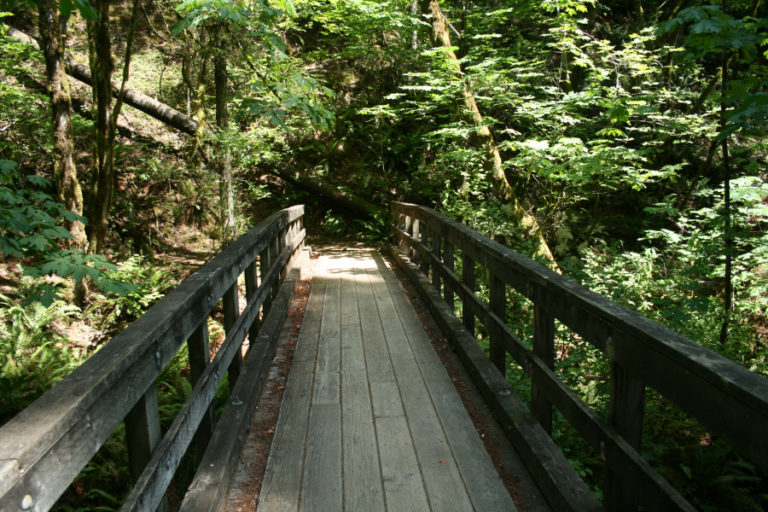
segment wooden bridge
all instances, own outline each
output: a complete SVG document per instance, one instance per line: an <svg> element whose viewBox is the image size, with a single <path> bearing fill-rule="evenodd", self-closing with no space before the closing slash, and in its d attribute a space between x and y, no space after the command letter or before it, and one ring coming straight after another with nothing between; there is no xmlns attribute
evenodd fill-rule
<svg viewBox="0 0 768 512"><path fill-rule="evenodd" d="M397 203L393 207L395 243L387 252L414 285L553 510L695 510L640 454L646 388L652 388L723 439L766 475L768 468L768 380L639 315L632 313L426 207ZM0 510L49 510L116 428L124 422L134 485L121 510L167 509L165 494L184 454L191 450L204 454L180 507L184 510L222 510L244 437L257 402L294 289L298 269L307 262L301 205L280 211L261 223L200 269L60 383L0 429ZM514 505L406 295L383 259L374 251L342 251L322 253L298 341L258 502L258 510L516 510ZM611 364L610 404L606 418L590 408L556 375L553 344L559 323L604 352ZM602 504L589 490L550 438L554 406L604 460L607 470ZM166 433L159 426L156 379L185 343L189 352L192 392ZM508 297L515 292L533 303L533 344L527 347L513 330L521 319L509 318ZM220 302L227 338L211 360L208 339L207 318ZM504 378L513 361L531 378L532 395L529 405L516 396ZM231 395L217 422L212 413L213 397L228 372ZM490 334L488 353L477 344L477 329ZM238 279L244 279L247 306L239 307Z"/></svg>

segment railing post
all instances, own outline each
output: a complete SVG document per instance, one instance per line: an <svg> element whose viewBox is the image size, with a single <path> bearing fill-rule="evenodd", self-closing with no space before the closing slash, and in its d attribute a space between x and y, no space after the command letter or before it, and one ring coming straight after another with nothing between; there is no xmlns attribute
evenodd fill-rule
<svg viewBox="0 0 768 512"><path fill-rule="evenodd" d="M490 336L489 353L490 359L503 376L506 372L506 352L502 341L503 333L502 329L495 322L491 321L488 326ZM490 280L490 306L491 312L495 314L503 324L506 318L506 286L504 282L495 275L491 273Z"/></svg>
<svg viewBox="0 0 768 512"><path fill-rule="evenodd" d="M246 269L244 273L246 289L246 298L248 302L255 296L258 290L258 274L256 261L253 261ZM261 321L257 315L249 329L248 339L249 337L249 350L253 345L259 333Z"/></svg>
<svg viewBox="0 0 768 512"><path fill-rule="evenodd" d="M150 459L154 449L161 437L161 431L158 405L157 384L153 383L125 417L126 442L129 458L130 473L134 482L138 479ZM167 510L167 503L164 497L157 510L161 512Z"/></svg>
<svg viewBox="0 0 768 512"><path fill-rule="evenodd" d="M412 235L414 244L413 249L413 253L411 256L411 258L417 266L421 267L420 263L421 259L421 255L417 245L415 244L421 241L421 223L419 219L414 216L412 223Z"/></svg>
<svg viewBox="0 0 768 512"><path fill-rule="evenodd" d="M534 321L533 348L535 355L539 357L550 370L554 369L554 316L537 304L534 307ZM534 372L532 381L531 400L531 411L546 432L551 435L552 427L552 405L541 388Z"/></svg>
<svg viewBox="0 0 768 512"><path fill-rule="evenodd" d="M270 242L263 250L260 256L260 266L259 271L261 278L261 282L263 283L267 276L271 265L272 243ZM267 293L262 308L263 313L262 318L266 318L268 312L272 301L271 293Z"/></svg>
<svg viewBox="0 0 768 512"><path fill-rule="evenodd" d="M614 360L615 348L615 341L609 337L606 344L606 352L612 360L612 367L608 421L629 445L639 452L641 443L642 435L645 395L645 386L643 381L634 376ZM631 480L622 469L608 459L607 464L607 473L604 505L607 511L637 511L639 504L637 494L633 488Z"/></svg>
<svg viewBox="0 0 768 512"><path fill-rule="evenodd" d="M436 257L438 262L442 261L441 254L441 237L438 225L432 225L432 254ZM431 266L432 268L432 283L438 291L439 294L441 287L441 268L439 264L432 262Z"/></svg>
<svg viewBox="0 0 768 512"><path fill-rule="evenodd" d="M474 260L464 252L462 255L462 283L469 289L470 293L474 293L476 284L475 273ZM464 326L471 334L475 335L475 319L471 304L471 301L462 299L462 318Z"/></svg>
<svg viewBox="0 0 768 512"><path fill-rule="evenodd" d="M210 352L208 322L206 316L187 341L187 345L190 365L190 380L193 387L199 380L206 368L210 363ZM214 421L214 414L213 407L210 407L201 420L191 444L188 453L192 454L193 459L199 459L203 454L213 433Z"/></svg>
<svg viewBox="0 0 768 512"><path fill-rule="evenodd" d="M413 217L404 213L405 220L404 221L404 231L407 235L412 236L413 234ZM400 244L405 244L401 247L405 250L407 256L411 259L413 259L413 253L412 246L410 240L402 239Z"/></svg>
<svg viewBox="0 0 768 512"><path fill-rule="evenodd" d="M451 272L455 272L455 265L454 261L455 255L455 250L453 245L447 238L443 241L444 245L444 252L443 259L446 266ZM444 282L444 300L449 306L453 313L455 309L455 299L453 283L451 279L446 278Z"/></svg>
<svg viewBox="0 0 768 512"><path fill-rule="evenodd" d="M224 327L225 333L229 334L239 315L239 302L238 297L237 278L232 285L223 296L223 307ZM228 369L230 392L233 388L239 376L242 365L242 352L238 348Z"/></svg>

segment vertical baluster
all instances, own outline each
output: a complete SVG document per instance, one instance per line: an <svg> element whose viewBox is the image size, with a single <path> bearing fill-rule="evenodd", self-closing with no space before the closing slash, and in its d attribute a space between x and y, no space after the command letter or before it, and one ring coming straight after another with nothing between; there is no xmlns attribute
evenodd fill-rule
<svg viewBox="0 0 768 512"><path fill-rule="evenodd" d="M257 264L255 260L246 269L244 273L246 289L246 298L249 302L256 296L258 289L258 283ZM258 335L260 328L260 320L258 316L256 316L248 331L249 345L249 352L252 347Z"/></svg>
<svg viewBox="0 0 768 512"><path fill-rule="evenodd" d="M415 244L421 241L421 223L418 218L414 217L412 227L413 232L414 248L411 257L414 263L420 266L421 256L420 252L418 248Z"/></svg>
<svg viewBox="0 0 768 512"><path fill-rule="evenodd" d="M223 305L224 327L225 333L229 334L239 314L239 308L237 280L233 284L223 296ZM234 388L235 383L240 374L242 363L242 354L240 349L238 349L228 369L230 391Z"/></svg>
<svg viewBox="0 0 768 512"><path fill-rule="evenodd" d="M205 318L187 341L190 367L190 380L193 387L196 384L210 362L210 353L208 323L207 318ZM201 455L203 454L213 431L213 408L209 409L202 419L192 443L193 448L196 454Z"/></svg>
<svg viewBox="0 0 768 512"><path fill-rule="evenodd" d="M534 306L534 325L533 348L534 352L546 365L549 369L554 369L554 316L537 304ZM551 434L552 424L552 405L541 388L534 373L531 395L532 399L531 408L533 414L547 433Z"/></svg>
<svg viewBox="0 0 768 512"><path fill-rule="evenodd" d="M432 254L437 258L437 262L441 262L441 236L439 230L439 226L435 224L432 233ZM439 292L441 288L441 270L440 265L433 260L431 265L432 269L432 283Z"/></svg>
<svg viewBox="0 0 768 512"><path fill-rule="evenodd" d="M607 342L606 352L612 359L612 370L608 416L609 424L634 448L639 451L641 445L644 409L645 395L645 387L644 382L634 376L612 358L615 351L615 341L610 337ZM614 462L608 459L607 464L608 468L606 481L605 498L605 508L609 511L637 511L639 505L634 487L631 481L623 471Z"/></svg>
<svg viewBox="0 0 768 512"><path fill-rule="evenodd" d="M413 234L413 220L412 216L408 215L404 215L404 232L410 236L414 235ZM401 241L401 248L405 251L407 255L411 260L413 256L410 241L403 238Z"/></svg>
<svg viewBox="0 0 768 512"><path fill-rule="evenodd" d="M471 293L474 293L476 285L474 260L464 252L462 254L462 280L464 285L468 288ZM469 300L462 297L462 317L464 326L473 336L475 332L475 317Z"/></svg>
<svg viewBox="0 0 768 512"><path fill-rule="evenodd" d="M455 252L453 244L446 238L443 242L444 244L444 254L443 258L446 266L451 272L455 271L455 264L454 262ZM444 283L444 300L449 306L453 313L455 309L454 282L446 276Z"/></svg>
<svg viewBox="0 0 768 512"><path fill-rule="evenodd" d="M161 436L160 420L158 406L157 384L153 383L145 393L128 413L124 420L126 432L126 442L129 458L130 471L134 482L138 479L151 457L152 451L159 441ZM167 503L164 497L157 510L161 512L167 510Z"/></svg>
<svg viewBox="0 0 768 512"><path fill-rule="evenodd" d="M489 328L490 338L490 359L503 376L506 372L506 353L502 339L503 335L502 329L495 322L490 322ZM506 322L506 286L504 282L491 272L490 281L490 309L503 323Z"/></svg>
<svg viewBox="0 0 768 512"><path fill-rule="evenodd" d="M260 256L260 267L259 271L260 277L260 282L263 284L267 278L271 264L271 243L265 247ZM269 310L271 303L271 296L267 292L262 309L262 318L265 318Z"/></svg>

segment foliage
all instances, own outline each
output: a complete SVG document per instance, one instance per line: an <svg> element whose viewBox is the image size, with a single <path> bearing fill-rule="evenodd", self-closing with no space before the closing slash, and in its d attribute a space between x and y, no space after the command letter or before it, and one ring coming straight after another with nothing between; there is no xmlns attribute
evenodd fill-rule
<svg viewBox="0 0 768 512"><path fill-rule="evenodd" d="M132 288L130 292L123 294L108 292L88 311L89 316L95 319L100 328L107 336L112 337L134 320L140 317L155 303L162 299L165 295L175 284L175 276L166 270L155 267L141 255L134 255L117 265L116 269L106 273L109 279L130 284Z"/></svg>
<svg viewBox="0 0 768 512"><path fill-rule="evenodd" d="M0 425L5 422L82 363L86 356L86 352L79 348L70 347L69 341L62 331L62 323L78 315L81 311L76 307L57 300L48 306L35 302L24 305L0 293L0 413Z"/></svg>
<svg viewBox="0 0 768 512"><path fill-rule="evenodd" d="M24 265L24 275L36 277L54 274L61 277L71 277L78 282L86 276L94 280L100 289L118 293L124 293L132 288L105 275L105 271L115 268L107 259L99 255L87 255L78 250L60 248L60 242L71 238L71 234L59 224L62 219L84 221L84 218L69 211L45 191L50 185L46 179L38 175L20 176L15 161L0 160L0 255L37 263ZM29 291L28 300L36 300L47 306L59 297L59 285L46 281L39 281Z"/></svg>

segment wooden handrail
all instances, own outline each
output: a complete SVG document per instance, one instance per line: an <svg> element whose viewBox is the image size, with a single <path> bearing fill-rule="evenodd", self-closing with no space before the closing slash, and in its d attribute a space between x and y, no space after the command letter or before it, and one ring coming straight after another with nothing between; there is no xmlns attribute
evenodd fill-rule
<svg viewBox="0 0 768 512"><path fill-rule="evenodd" d="M295 206L277 212L253 228L193 274L73 372L0 429L0 510L48 510L121 422L125 421L132 472L138 481L124 508L153 510L160 505L171 478L199 426L210 422L209 410L216 390L241 347L246 334L250 333L252 345L259 328L255 321L260 309L267 311L276 295L279 283L303 246L305 232L302 226L304 206ZM189 345L194 389L164 437L160 437L155 380L186 341ZM248 303L241 314L235 299L226 330L226 339L213 360L209 362L207 319L213 307L228 293L236 293L237 280L244 272L246 280Z"/></svg>
<svg viewBox="0 0 768 512"><path fill-rule="evenodd" d="M432 272L432 285L444 284L443 296L449 299L450 307L431 306L435 315L453 313L453 296L461 300L464 332L473 332L476 318L490 332L490 358L502 377L508 352L532 379L531 412L546 433L550 431L553 404L606 462L608 473L604 506L610 510L635 510L639 504L647 510L693 510L692 506L642 458L638 450L641 442L645 389L648 385L730 443L734 449L768 476L768 380L672 331L621 306L536 263L432 209L407 203L394 203L395 236L405 254L425 272ZM555 319L559 321L607 355L611 363L611 394L607 421L586 405L553 371ZM534 303L533 350L524 345L507 325L504 301L508 285ZM487 269L490 292L489 304L475 295L475 263ZM420 283L429 302L439 298L439 290L426 290L425 279L411 278ZM461 336L453 333L461 325L444 319L443 326L458 343ZM466 271L458 277L453 267L458 251ZM408 269L410 263L396 253L398 261ZM529 460L534 466L541 461Z"/></svg>

